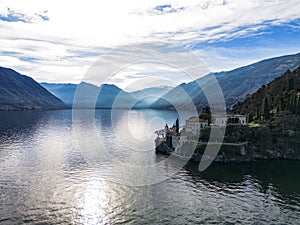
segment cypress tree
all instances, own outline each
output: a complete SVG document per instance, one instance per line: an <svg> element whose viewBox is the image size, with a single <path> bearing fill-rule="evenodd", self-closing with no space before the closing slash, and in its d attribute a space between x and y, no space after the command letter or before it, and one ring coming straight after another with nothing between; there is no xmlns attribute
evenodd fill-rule
<svg viewBox="0 0 300 225"><path fill-rule="evenodd" d="M253 120L253 114L251 112L249 115L248 113L247 119L248 117L248 121L246 122L251 123Z"/></svg>
<svg viewBox="0 0 300 225"><path fill-rule="evenodd" d="M293 96L291 96L290 95L289 99L288 103L289 101L288 106L288 110L291 112L293 112Z"/></svg>
<svg viewBox="0 0 300 225"><path fill-rule="evenodd" d="M290 77L291 71L288 69L284 75L285 77L285 89L283 90L291 90L289 89L290 87Z"/></svg>
<svg viewBox="0 0 300 225"><path fill-rule="evenodd" d="M292 78L290 78L288 84L288 86L289 90L293 90L294 88L294 79Z"/></svg>
<svg viewBox="0 0 300 225"><path fill-rule="evenodd" d="M179 119L177 117L176 122L176 132L179 133Z"/></svg>
<svg viewBox="0 0 300 225"><path fill-rule="evenodd" d="M292 97L292 105L291 108L292 106L291 111L294 115L296 112L296 96L294 92L291 97Z"/></svg>
<svg viewBox="0 0 300 225"><path fill-rule="evenodd" d="M270 119L269 108L268 98L266 97L264 98L263 107L264 119L267 120L269 120Z"/></svg>
<svg viewBox="0 0 300 225"><path fill-rule="evenodd" d="M285 109L285 105L284 101L283 94L282 94L280 102L281 102L280 107L281 105L281 111L284 111Z"/></svg>
<svg viewBox="0 0 300 225"><path fill-rule="evenodd" d="M296 108L297 110L296 111L296 115L300 115L300 96L299 98L298 94L296 94L297 98L297 104Z"/></svg>
<svg viewBox="0 0 300 225"><path fill-rule="evenodd" d="M298 115L300 115L300 96L298 96Z"/></svg>

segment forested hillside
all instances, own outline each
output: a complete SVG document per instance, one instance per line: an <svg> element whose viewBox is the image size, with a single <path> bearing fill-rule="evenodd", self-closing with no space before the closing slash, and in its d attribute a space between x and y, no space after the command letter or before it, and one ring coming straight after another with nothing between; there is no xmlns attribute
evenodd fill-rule
<svg viewBox="0 0 300 225"><path fill-rule="evenodd" d="M239 114L247 114L249 122L254 120L263 121L268 121L275 115L283 112L289 114L300 115L300 66L293 71L288 70L281 76L277 78L268 84L263 86L256 92L252 95L247 97L244 102L239 102L233 106L232 112Z"/></svg>

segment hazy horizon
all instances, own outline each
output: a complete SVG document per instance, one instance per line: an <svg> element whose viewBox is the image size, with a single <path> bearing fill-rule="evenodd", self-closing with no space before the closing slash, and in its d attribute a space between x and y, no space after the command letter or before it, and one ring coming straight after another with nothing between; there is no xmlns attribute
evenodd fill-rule
<svg viewBox="0 0 300 225"><path fill-rule="evenodd" d="M160 84L162 83L156 84L143 86L131 89L126 87L120 87L117 83L109 82L107 83L103 83L103 84L114 85L128 92L133 92L143 90L148 88L152 88L165 87L163 86L170 87L176 87L176 85L180 85L169 82L166 84ZM250 64L244 65L239 66L231 69L230 70L212 71L212 73L218 73L231 71L236 69L251 65L262 61L265 60L270 59L270 58L264 59L266 58L262 59L261 59ZM39 82L39 83L58 84L68 84L73 85L71 84L77 85L85 81L73 82L72 81L66 82L58 82L54 81L50 82L44 81ZM285 55L281 55L272 57L271 58L275 58L283 56L287 56ZM300 54L300 52L297 52L293 54L288 54L286 55L291 55ZM101 84L97 84L89 83L99 87ZM21 74L23 75L30 76L30 74ZM186 83L184 82L183 82L179 84ZM145 83L145 81L142 82ZM10 68L13 69L15 68ZM189 82L191 81L186 81Z"/></svg>
<svg viewBox="0 0 300 225"><path fill-rule="evenodd" d="M21 73L30 76L39 82L58 83L80 83L84 75L96 60L107 53L126 45L151 41L163 41L182 46L201 60L211 72L226 71L250 64L264 59L293 54L300 52L300 30L299 1L229 0L190 1L188 2L159 0L148 2L133 0L122 2L115 1L101 2L92 0L88 2L78 1L71 3L46 0L42 2L36 0L20 1L0 0L0 23L2 31L0 37L0 54L1 66L12 68ZM123 89L129 83L138 80L141 75L151 77L151 68L144 67L133 70L129 70L121 75L119 79L112 83ZM185 79L180 80L178 74L171 80L176 84L190 81ZM162 80L157 80L155 85L153 80L147 83L148 87L160 84ZM173 68L160 68L161 71L177 73ZM140 90L145 87L135 87Z"/></svg>

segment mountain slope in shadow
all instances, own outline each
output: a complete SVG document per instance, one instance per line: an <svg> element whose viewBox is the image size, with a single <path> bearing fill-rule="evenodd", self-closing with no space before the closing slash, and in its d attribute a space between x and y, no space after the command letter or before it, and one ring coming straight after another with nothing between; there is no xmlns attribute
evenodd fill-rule
<svg viewBox="0 0 300 225"><path fill-rule="evenodd" d="M23 75L9 68L0 67L0 110L36 110L59 109L68 108L61 100L52 94L44 88L38 83L30 77Z"/></svg>
<svg viewBox="0 0 300 225"><path fill-rule="evenodd" d="M195 81L181 84L168 92L150 106L150 108L162 109L183 108L190 108L189 104L195 104L199 110L200 109L208 104L205 96L203 90L199 87L198 83L201 83L201 86L208 89L215 88L211 86L210 78L211 80L213 75L217 80L222 90L227 108L231 108L236 102L244 100L248 94L252 94L262 86L268 83L289 69L294 70L300 63L300 53L297 54L284 56L268 59L246 66L229 71L216 73L212 73ZM185 92L185 95L181 93Z"/></svg>

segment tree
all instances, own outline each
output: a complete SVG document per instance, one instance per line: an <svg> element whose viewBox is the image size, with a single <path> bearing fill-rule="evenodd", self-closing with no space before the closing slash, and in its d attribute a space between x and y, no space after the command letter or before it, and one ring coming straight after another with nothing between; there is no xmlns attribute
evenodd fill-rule
<svg viewBox="0 0 300 225"><path fill-rule="evenodd" d="M285 90L291 90L289 89L291 85L290 84L290 79L291 71L289 69L285 72L284 77L285 75Z"/></svg>
<svg viewBox="0 0 300 225"><path fill-rule="evenodd" d="M176 132L179 133L179 119L177 117L176 122Z"/></svg>
<svg viewBox="0 0 300 225"><path fill-rule="evenodd" d="M207 106L203 108L202 113L211 114L211 111L209 106Z"/></svg>
<svg viewBox="0 0 300 225"><path fill-rule="evenodd" d="M289 90L293 90L294 88L294 79L292 78L291 77L288 81L288 86Z"/></svg>
<svg viewBox="0 0 300 225"><path fill-rule="evenodd" d="M300 97L298 94L297 99L297 115L300 115Z"/></svg>
<svg viewBox="0 0 300 225"><path fill-rule="evenodd" d="M204 108L203 108L202 112L199 116L200 119L208 120L209 125L210 124L212 119L211 118L211 111L209 106L208 106Z"/></svg>
<svg viewBox="0 0 300 225"><path fill-rule="evenodd" d="M268 99L267 97L264 98L263 107L264 119L267 120L271 119L270 118L269 110L270 110Z"/></svg>
<svg viewBox="0 0 300 225"><path fill-rule="evenodd" d="M290 113L291 111L294 115L296 111L296 95L293 93L291 96L291 104Z"/></svg>
<svg viewBox="0 0 300 225"><path fill-rule="evenodd" d="M285 104L283 96L283 95L282 93L280 101L280 105L281 111L284 111L285 109Z"/></svg>
<svg viewBox="0 0 300 225"><path fill-rule="evenodd" d="M249 123L253 121L254 119L253 118L253 114L251 113L249 113L247 117L248 121L247 122Z"/></svg>
<svg viewBox="0 0 300 225"><path fill-rule="evenodd" d="M272 135L271 130L267 127L261 127L259 128L258 128L255 135L257 137L255 138L263 147L267 146L271 146L270 145L272 142Z"/></svg>

